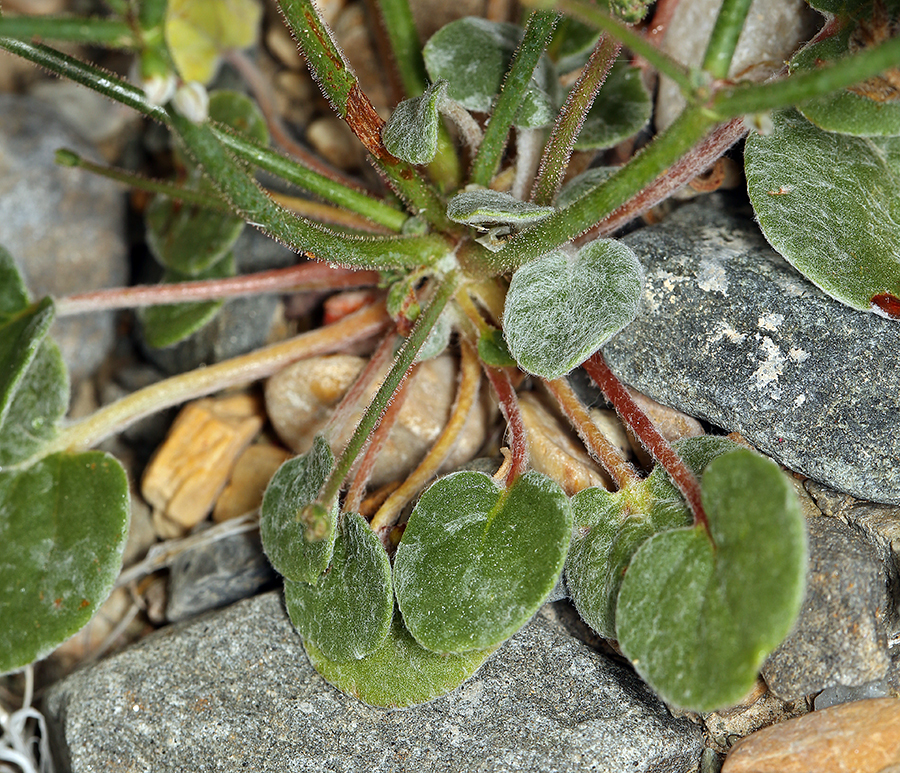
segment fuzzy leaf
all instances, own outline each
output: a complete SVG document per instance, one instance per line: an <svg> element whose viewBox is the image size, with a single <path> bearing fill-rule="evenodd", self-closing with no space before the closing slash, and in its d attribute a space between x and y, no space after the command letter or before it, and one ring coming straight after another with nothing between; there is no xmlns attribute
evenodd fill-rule
<svg viewBox="0 0 900 773"><path fill-rule="evenodd" d="M601 185L616 172L616 167L592 167L571 180L562 187L557 197L556 206L560 208L564 208Z"/></svg>
<svg viewBox="0 0 900 773"><path fill-rule="evenodd" d="M767 136L751 135L746 142L745 165L749 193L758 221L768 241L793 265L826 293L855 309L900 317L900 255L895 247L900 239L898 204L900 200L900 138L858 138L821 131L793 110L773 114L773 132Z"/></svg>
<svg viewBox="0 0 900 773"><path fill-rule="evenodd" d="M652 110L650 96L643 84L639 69L622 62L616 62L596 98L575 141L575 148L579 150L589 150L609 148L632 136L642 129L649 121Z"/></svg>
<svg viewBox="0 0 900 773"><path fill-rule="evenodd" d="M165 24L165 37L170 53L183 80L208 84L216 73L222 52L230 48L246 48L253 44L257 37L262 14L262 6L255 0L168 0Z"/></svg>
<svg viewBox="0 0 900 773"><path fill-rule="evenodd" d="M477 346L479 358L487 365L494 367L515 367L516 363L510 354L505 340L501 331L496 329L490 329L480 335Z"/></svg>
<svg viewBox="0 0 900 773"><path fill-rule="evenodd" d="M320 436L316 436L311 449L305 454L291 459L282 464L269 483L262 502L260 520L260 532L264 550L273 567L286 578L295 582L317 583L330 562L335 538L335 524L337 516L337 502L330 512L312 513L306 508L316 500L334 465L334 457L326 441ZM325 519L324 525L313 518L314 514Z"/></svg>
<svg viewBox="0 0 900 773"><path fill-rule="evenodd" d="M123 468L111 457L98 451L76 454L54 454L25 469L0 472L0 621L0 674L15 670L44 656L84 626L109 594L121 567L121 557L127 535L130 510L127 479Z"/></svg>
<svg viewBox="0 0 900 773"><path fill-rule="evenodd" d="M442 80L429 86L422 96L402 101L394 110L382 132L382 139L387 150L396 157L413 164L426 164L431 162L436 154L440 119L439 110L440 103L446 98L447 82Z"/></svg>
<svg viewBox="0 0 900 773"><path fill-rule="evenodd" d="M453 221L481 228L488 228L500 225L509 225L521 228L538 222L550 216L554 211L552 207L541 206L520 200L506 193L485 189L463 191L449 200L447 208L447 216Z"/></svg>
<svg viewBox="0 0 900 773"><path fill-rule="evenodd" d="M564 73L581 68L587 60L600 35L598 30L577 20L570 17L563 17L554 30L553 36L548 47L548 54L554 62L558 71Z"/></svg>
<svg viewBox="0 0 900 773"><path fill-rule="evenodd" d="M383 546L363 518L353 512L343 516L334 545L331 565L315 585L285 580L285 601L291 621L302 637L327 659L334 661L358 660L372 653L382 645L390 630L394 606L390 562Z"/></svg>
<svg viewBox="0 0 900 773"><path fill-rule="evenodd" d="M389 634L380 647L366 658L339 662L329 660L309 642L304 642L305 649L314 668L332 685L370 705L388 708L403 708L427 702L451 691L476 672L495 649L482 650L459 655L440 655L426 649L417 643L405 628L399 612L395 611Z"/></svg>
<svg viewBox="0 0 900 773"><path fill-rule="evenodd" d="M522 38L523 32L521 28L513 24L490 21L475 17L468 17L448 23L430 38L423 51L427 71L433 82L444 78L448 84L448 96L469 110L486 113L491 110L494 98L498 95L513 55ZM514 123L521 128L534 128L547 125L554 119L557 87L552 63L543 55L531 81Z"/></svg>
<svg viewBox="0 0 900 773"><path fill-rule="evenodd" d="M160 305L141 309L138 315L142 328L144 339L150 347L160 348L170 346L188 337L210 322L224 305L224 300L195 302ZM174 283L192 280L222 278L236 276L234 254L230 252L226 257L194 276L189 276L170 270L165 273L160 283Z"/></svg>
<svg viewBox="0 0 900 773"><path fill-rule="evenodd" d="M804 103L798 108L808 120L823 130L858 136L900 136L900 101L878 101L858 94L859 88L876 88L880 82L875 78L871 83L863 84L853 91L845 89ZM791 64L791 69L814 70L821 62L830 62L847 54L851 27L848 26L838 34L804 49L795 56Z"/></svg>
<svg viewBox="0 0 900 773"><path fill-rule="evenodd" d="M520 268L513 276L506 300L503 328L512 355L525 371L549 379L554 379L566 374L585 360L613 335L634 319L638 309L642 280L642 269L634 253L620 241L596 240L583 247L574 259L559 249Z"/></svg>
<svg viewBox="0 0 900 773"><path fill-rule="evenodd" d="M619 644L639 673L668 703L697 711L712 711L738 702L752 687L763 660L790 630L803 601L806 561L806 533L801 509L790 483L774 463L743 448L721 455L710 463L701 481L704 506L715 546L702 526L664 531L645 541L635 554L622 583L615 617Z"/></svg>
<svg viewBox="0 0 900 773"><path fill-rule="evenodd" d="M568 499L556 483L534 471L523 474L507 491L483 473L460 471L437 481L423 494L410 517L394 559L394 581L397 600L407 627L421 646L438 653L469 652L497 646L525 624L545 600L559 579L571 535L572 519Z"/></svg>
<svg viewBox="0 0 900 773"><path fill-rule="evenodd" d="M11 317L23 311L29 305L29 296L20 272L11 254L0 245L0 325L7 323Z"/></svg>
<svg viewBox="0 0 900 773"><path fill-rule="evenodd" d="M567 588L578 612L587 624L605 638L615 638L615 609L622 580L635 552L646 539L659 532L691 525L692 517L681 494L661 465L657 465L647 478L614 493L598 488L588 488L575 495L571 501L575 526L565 568ZM674 446L688 467L699 475L713 458L738 446L726 438L705 436L681 440Z"/></svg>

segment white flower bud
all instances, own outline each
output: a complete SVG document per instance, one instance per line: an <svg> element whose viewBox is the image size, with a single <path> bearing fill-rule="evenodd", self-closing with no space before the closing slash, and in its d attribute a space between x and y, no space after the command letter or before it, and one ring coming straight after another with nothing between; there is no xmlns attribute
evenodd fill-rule
<svg viewBox="0 0 900 773"><path fill-rule="evenodd" d="M209 96L204 86L195 80L181 85L175 93L173 103L178 113L195 123L200 123L208 119Z"/></svg>

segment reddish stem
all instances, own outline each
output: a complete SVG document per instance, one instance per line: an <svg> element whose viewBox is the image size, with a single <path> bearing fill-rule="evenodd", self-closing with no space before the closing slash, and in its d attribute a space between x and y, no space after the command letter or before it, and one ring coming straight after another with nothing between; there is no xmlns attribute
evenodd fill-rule
<svg viewBox="0 0 900 773"><path fill-rule="evenodd" d="M709 533L708 521L702 506L700 486L696 477L634 401L623 384L609 368L599 350L583 364L585 370L611 403L623 421L634 433L654 459L667 471L683 495L694 517L694 525L701 525Z"/></svg>
<svg viewBox="0 0 900 773"><path fill-rule="evenodd" d="M335 268L323 263L311 261L295 266L223 279L215 279L156 285L148 285L125 288L112 288L67 296L56 301L57 316L66 316L112 309L130 308L270 293L285 293L299 291L338 289L372 286L380 282L380 274L375 271L358 271L342 268Z"/></svg>
<svg viewBox="0 0 900 773"><path fill-rule="evenodd" d="M515 389L510 378L508 370L504 368L496 368L485 366L484 370L497 396L501 411L507 421L511 456L511 464L506 476L505 483L507 487L511 486L520 475L525 471L528 461L527 441L526 431Z"/></svg>

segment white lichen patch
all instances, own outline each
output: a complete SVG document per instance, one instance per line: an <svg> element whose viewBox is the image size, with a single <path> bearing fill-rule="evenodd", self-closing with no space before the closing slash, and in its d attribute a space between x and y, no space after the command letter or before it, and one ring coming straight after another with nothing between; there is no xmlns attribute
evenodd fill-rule
<svg viewBox="0 0 900 773"><path fill-rule="evenodd" d="M770 397L774 399L780 399L781 391L776 385L779 377L783 374L787 359L771 338L767 336L762 336L760 344L762 358L760 363L750 377L753 387L760 391L767 391Z"/></svg>
<svg viewBox="0 0 900 773"><path fill-rule="evenodd" d="M784 315L776 313L767 313L762 315L758 319L758 327L762 330L773 332L777 331L778 327L784 322Z"/></svg>
<svg viewBox="0 0 900 773"><path fill-rule="evenodd" d="M737 332L727 321L719 320L717 327L717 331L714 336L710 339L710 343L717 343L724 339L733 344L741 344L746 338L746 334Z"/></svg>
<svg viewBox="0 0 900 773"><path fill-rule="evenodd" d="M700 268L700 273L698 277L698 286L706 292L718 292L724 297L728 297L728 291L729 283L724 266L718 261L706 259L701 261Z"/></svg>
<svg viewBox="0 0 900 773"><path fill-rule="evenodd" d="M799 408L806 400L806 394L799 394L795 399L793 404L795 408Z"/></svg>
<svg viewBox="0 0 900 773"><path fill-rule="evenodd" d="M810 356L809 352L797 347L792 347L788 352L788 356L794 363L801 363L807 360Z"/></svg>

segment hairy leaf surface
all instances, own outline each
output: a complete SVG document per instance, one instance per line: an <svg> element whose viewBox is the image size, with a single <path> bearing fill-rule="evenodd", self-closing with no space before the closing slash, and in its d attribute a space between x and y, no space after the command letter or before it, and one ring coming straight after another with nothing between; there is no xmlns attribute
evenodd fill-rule
<svg viewBox="0 0 900 773"><path fill-rule="evenodd" d="M582 363L613 335L635 318L641 294L642 268L632 250L620 242L602 239L588 244L573 258L561 250L556 250L522 267L513 275L504 310L503 329L512 355L525 371L549 379L561 377Z"/></svg>
<svg viewBox="0 0 900 773"><path fill-rule="evenodd" d="M650 96L643 84L639 69L619 60L611 69L590 110L576 139L575 148L581 150L609 148L632 136L642 129L649 121L652 110Z"/></svg>
<svg viewBox="0 0 900 773"><path fill-rule="evenodd" d="M451 220L468 225L484 228L500 225L508 225L523 227L536 223L550 216L554 211L552 207L538 205L520 200L506 193L487 189L465 191L456 195L448 202L447 215Z"/></svg>
<svg viewBox="0 0 900 773"><path fill-rule="evenodd" d="M501 488L492 478L481 473L461 471L438 480L423 494L412 513L395 556L394 577L396 596L407 628L424 647L438 653L463 653L497 646L525 624L545 600L559 578L571 536L572 518L567 497L555 482L536 472L525 473L508 489Z"/></svg>
<svg viewBox="0 0 900 773"><path fill-rule="evenodd" d="M447 84L443 79L428 87L422 96L402 101L394 110L382 132L382 139L387 150L396 157L413 164L427 164L434 158L437 148L440 117L439 108L441 101L446 98Z"/></svg>
<svg viewBox="0 0 900 773"><path fill-rule="evenodd" d="M807 552L805 525L798 500L788 480L774 463L744 448L725 453L710 463L701 481L704 508L708 518L713 543L702 526L665 531L646 540L635 554L622 583L615 617L619 645L638 671L668 703L698 711L712 711L738 702L752 687L762 662L791 629L803 600Z"/></svg>

